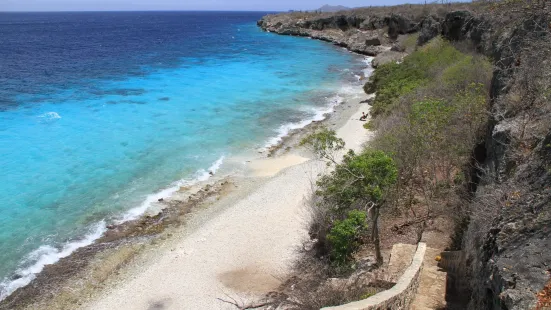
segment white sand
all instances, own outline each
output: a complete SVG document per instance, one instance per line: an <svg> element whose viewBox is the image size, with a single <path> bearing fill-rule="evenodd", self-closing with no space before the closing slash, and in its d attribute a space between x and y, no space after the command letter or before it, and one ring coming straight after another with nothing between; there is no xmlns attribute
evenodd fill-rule
<svg viewBox="0 0 551 310"><path fill-rule="evenodd" d="M265 161L264 169L260 163L253 163L253 174L272 177L250 193L210 219L196 230L176 241L170 246L157 249L154 258L141 264L130 272L132 276L110 289L85 308L97 310L102 309L236 309L219 301L217 297L229 299L225 295L246 297L243 292L248 292L259 295L277 287L296 257L296 251L307 237L307 213L304 209L303 199L311 192L311 183L323 168L324 164L295 155L289 155L283 158ZM338 136L344 139L348 148L358 149L370 138L359 119L362 111L368 112L367 105L359 105L358 111L338 132Z"/></svg>
<svg viewBox="0 0 551 310"><path fill-rule="evenodd" d="M282 170L286 168L300 164L311 159L295 154L285 154L285 155L273 158L266 158L253 160L248 166L251 176L261 177L274 176Z"/></svg>

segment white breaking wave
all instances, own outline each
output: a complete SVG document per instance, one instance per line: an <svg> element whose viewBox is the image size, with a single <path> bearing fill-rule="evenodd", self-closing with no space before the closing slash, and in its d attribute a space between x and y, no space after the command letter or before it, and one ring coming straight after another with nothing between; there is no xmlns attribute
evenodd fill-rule
<svg viewBox="0 0 551 310"><path fill-rule="evenodd" d="M321 121L326 119L327 115L334 112L335 108L336 107L341 104L347 99L359 99L363 93L362 89L356 85L345 85L339 90L336 95L328 98L328 105L321 108L310 108L313 116L302 121L284 124L277 129L277 135L267 140L266 144L260 149L264 151L279 143L294 130L303 128L315 121Z"/></svg>
<svg viewBox="0 0 551 310"><path fill-rule="evenodd" d="M366 65L366 67L363 71L364 77L367 78L372 75L375 70L372 66L372 63L374 59L374 57L365 57L363 61Z"/></svg>
<svg viewBox="0 0 551 310"><path fill-rule="evenodd" d="M266 144L259 150L265 151L279 143L294 130L303 128L315 121L321 121L325 119L327 115L334 112L335 108L346 100L356 100L362 98L365 94L359 85L343 85L336 94L328 99L328 105L322 108L312 108L314 116L299 122L288 123L279 127L277 131L277 135L267 140ZM366 68L362 71L367 79L375 70L371 65L374 57L365 57L362 61L366 64ZM361 79L357 76L359 81Z"/></svg>
<svg viewBox="0 0 551 310"><path fill-rule="evenodd" d="M315 121L320 121L325 119L327 114L334 112L334 108L343 102L343 98L337 94L329 99L329 105L325 107L320 109L312 108L314 114L312 117L298 122L288 123L280 126L277 131L277 135L272 138L268 140L262 150L266 150L273 146L277 145L279 143L294 130L300 129L305 127Z"/></svg>
<svg viewBox="0 0 551 310"><path fill-rule="evenodd" d="M36 275L42 271L46 265L53 264L70 255L76 250L89 245L102 236L106 229L106 225L105 221L101 221L92 227L91 232L81 239L68 243L61 249L46 245L40 247L28 255L27 261L35 261L32 265L17 270L15 274L19 277L14 280L5 278L0 284L0 301L7 297L16 290L29 284L32 280L36 278Z"/></svg>
<svg viewBox="0 0 551 310"><path fill-rule="evenodd" d="M0 282L0 301L7 297L16 290L27 285L36 278L36 275L42 271L46 265L51 265L68 256L78 249L92 244L104 234L107 230L106 222L102 220L91 227L90 232L81 239L67 243L62 248L58 248L48 245L43 245L31 253L26 257L25 261L30 262L34 262L30 266L18 269L16 273L17 279L6 278ZM191 179L183 179L173 183L171 187L150 195L137 207L132 209L127 212L119 219L114 221L115 224L121 224L128 221L135 220L145 213L150 206L159 199L168 197L178 191L181 186L189 186L206 181L214 174L218 171L224 162L225 156L220 156L207 170L201 169L197 171Z"/></svg>
<svg viewBox="0 0 551 310"><path fill-rule="evenodd" d="M40 118L47 119L45 120L50 120L61 119L61 116L56 112L48 112L38 116Z"/></svg>
<svg viewBox="0 0 551 310"><path fill-rule="evenodd" d="M116 224L121 224L125 222L137 219L149 209L153 203L157 202L159 199L168 197L176 192L183 186L190 186L202 182L207 181L212 175L217 172L223 163L225 156L222 156L212 164L207 170L201 169L197 171L191 179L183 179L175 182L169 187L156 193L148 195L144 201L138 206L130 210L123 215L121 219L115 221Z"/></svg>

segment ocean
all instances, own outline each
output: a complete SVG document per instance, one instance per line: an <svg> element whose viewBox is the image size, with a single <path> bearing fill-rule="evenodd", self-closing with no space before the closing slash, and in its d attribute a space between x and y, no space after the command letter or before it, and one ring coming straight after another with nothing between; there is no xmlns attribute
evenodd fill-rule
<svg viewBox="0 0 551 310"><path fill-rule="evenodd" d="M320 120L359 85L357 74L365 67L365 59L324 42L262 32L255 24L265 12L67 12L63 13L0 13L0 210L0 300L31 281L47 264L51 264L99 238L109 225L135 219L160 197L166 197L183 185L206 181L213 174L229 174L244 167L230 158L259 157L259 152L277 143L292 130L303 127L313 120Z"/></svg>

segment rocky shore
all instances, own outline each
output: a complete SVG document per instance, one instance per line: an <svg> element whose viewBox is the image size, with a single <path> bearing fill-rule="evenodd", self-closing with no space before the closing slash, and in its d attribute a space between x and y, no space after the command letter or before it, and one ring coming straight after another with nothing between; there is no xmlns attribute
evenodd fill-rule
<svg viewBox="0 0 551 310"><path fill-rule="evenodd" d="M458 13L450 16L450 12L468 8L465 4L451 4L442 7L433 6L406 5L384 8L366 8L330 13L306 12L297 12L267 15L257 22L258 26L264 30L282 35L302 36L329 42L344 47L353 52L370 56L383 56L391 61L396 60L404 56L404 48L400 43L407 35L417 34L416 44L423 44L439 34L454 36L461 24L461 20L466 20L469 16ZM374 61L375 65L381 62Z"/></svg>
<svg viewBox="0 0 551 310"><path fill-rule="evenodd" d="M280 143L260 154L261 158L249 161L243 175L214 176L205 183L200 183L192 187L183 187L172 196L159 199L154 209L137 219L117 225L108 226L103 236L91 245L81 248L54 264L47 265L30 284L17 290L8 297L0 302L0 309L72 309L89 306L87 301L108 292L115 286L124 286L128 278L140 273L144 265L155 266L160 257L173 251L171 247L194 233L223 212L232 213L233 204L238 203L256 192L281 171L295 167L293 172L285 175L285 181L279 180L292 188L296 181L304 185L304 191L288 192L294 203L290 205L290 218L296 215L295 211L300 206L311 181L310 176L303 173L307 170L320 168L311 161L307 152L296 147L300 139L320 126L325 126L337 130L345 126L344 133L348 138L350 147L360 148L362 140L355 137L356 133L364 130L358 120L362 112L368 112L369 106L365 103L359 103L368 96L361 92L361 86L356 85L358 92L334 108L334 113L327 114L325 120L315 122L303 128L292 131ZM278 212L277 205L281 192L270 187L261 194L261 198L275 202L273 212ZM284 240L280 243L290 257L294 255L297 246L300 242L295 239ZM221 291L211 296L203 296L202 302L216 303L216 297L223 297L225 293ZM205 253L216 254L221 244L210 245ZM294 221L297 233L301 233L303 220ZM231 286L233 274L222 278ZM288 261L277 261L278 267L283 268ZM217 291L217 283L211 283L210 290ZM254 232L248 231L244 237L249 238ZM259 244L259 250L265 249L265 244ZM173 268L165 266L168 274ZM230 235L233 231L229 228L225 232ZM228 267L220 262L220 268ZM249 223L250 219L238 222ZM209 308L208 304L203 304L203 308ZM252 207L248 203L244 203L248 208ZM281 258L274 254L272 258ZM249 241L243 238L244 244ZM272 272L280 272L272 268Z"/></svg>
<svg viewBox="0 0 551 310"><path fill-rule="evenodd" d="M90 245L79 249L70 255L53 264L47 265L30 284L19 289L5 299L0 302L0 309L70 309L81 302L82 297L104 287L104 282L115 274L129 262L147 246L157 244L171 237L188 219L190 213L195 212L203 206L216 200L223 196L235 186L228 177L193 187L183 187L174 195L167 199L160 199L156 205L160 210L157 214L149 213L135 220L109 226L103 236Z"/></svg>

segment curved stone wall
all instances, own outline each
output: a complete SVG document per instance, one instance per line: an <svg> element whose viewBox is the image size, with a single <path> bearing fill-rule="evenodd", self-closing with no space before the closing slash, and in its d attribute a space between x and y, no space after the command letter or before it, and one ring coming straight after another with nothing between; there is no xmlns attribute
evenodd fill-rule
<svg viewBox="0 0 551 310"><path fill-rule="evenodd" d="M426 243L419 243L415 254L410 265L398 281L395 286L388 290L379 293L369 298L339 306L322 308L322 310L388 310L386 309L396 310L409 309L417 290L421 271L422 270L426 247Z"/></svg>

